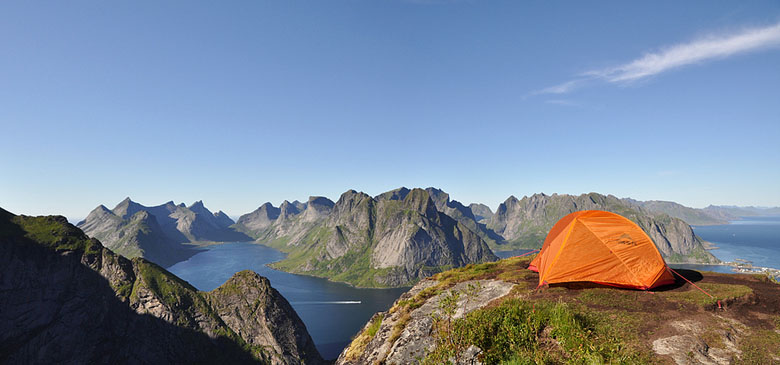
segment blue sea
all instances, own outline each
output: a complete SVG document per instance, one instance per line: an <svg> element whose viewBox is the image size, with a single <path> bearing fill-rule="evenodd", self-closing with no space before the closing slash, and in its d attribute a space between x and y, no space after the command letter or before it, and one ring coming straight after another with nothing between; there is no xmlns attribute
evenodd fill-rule
<svg viewBox="0 0 780 365"><path fill-rule="evenodd" d="M286 273L269 268L266 264L284 259L285 254L271 248L256 243L242 243L227 243L209 246L205 250L184 261L171 266L167 270L187 281L199 290L210 291L222 284L236 272L247 269L252 270L269 279L272 286L280 292L291 304L305 324L322 356L326 359L335 359L374 313L387 310L400 295L409 288L385 289L361 289L319 278Z"/></svg>
<svg viewBox="0 0 780 365"><path fill-rule="evenodd" d="M695 234L705 240L718 247L709 251L720 260L729 262L738 259L750 261L755 266L780 269L780 216L764 216L762 217L747 217L722 225L700 226L693 226Z"/></svg>

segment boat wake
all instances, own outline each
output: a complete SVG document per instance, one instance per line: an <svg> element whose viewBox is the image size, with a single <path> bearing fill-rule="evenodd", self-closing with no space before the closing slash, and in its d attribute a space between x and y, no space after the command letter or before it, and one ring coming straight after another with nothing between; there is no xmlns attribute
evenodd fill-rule
<svg viewBox="0 0 780 365"><path fill-rule="evenodd" d="M321 304L360 304L363 302L359 301L300 301L298 302L293 302L290 304L297 305L302 305Z"/></svg>

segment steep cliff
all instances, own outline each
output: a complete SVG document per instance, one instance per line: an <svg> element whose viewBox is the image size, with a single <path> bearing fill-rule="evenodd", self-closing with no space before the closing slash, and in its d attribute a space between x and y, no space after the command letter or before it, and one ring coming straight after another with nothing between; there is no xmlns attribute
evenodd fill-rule
<svg viewBox="0 0 780 365"><path fill-rule="evenodd" d="M486 220L488 220L492 217L494 213L492 211L487 205L479 203L473 203L468 206L477 221L481 223Z"/></svg>
<svg viewBox="0 0 780 365"><path fill-rule="evenodd" d="M138 258L130 260L115 254L67 222L64 217L38 217L16 216L0 208L0 362L6 363L127 363L196 363L211 362L292 364L321 362L304 325L283 298L269 286L268 281L246 272L236 274L225 286L210 293L199 292L190 285L151 262ZM249 312L270 313L264 316L240 316ZM264 336L253 335L262 332L271 334Z"/></svg>

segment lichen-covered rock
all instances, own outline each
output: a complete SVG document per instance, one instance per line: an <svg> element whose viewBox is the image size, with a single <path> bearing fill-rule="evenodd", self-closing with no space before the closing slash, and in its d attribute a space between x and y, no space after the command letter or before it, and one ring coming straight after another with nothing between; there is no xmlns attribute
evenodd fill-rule
<svg viewBox="0 0 780 365"><path fill-rule="evenodd" d="M415 363L426 356L436 345L435 339L432 334L435 316L441 315L440 307L442 299L454 292L464 293L470 288L475 291L474 296L460 295L455 305L456 310L451 319L457 319L472 311L482 308L492 301L505 296L510 292L514 284L500 280L472 280L461 282L449 288L436 292L436 294L424 299L420 305L411 311L398 310L404 301L413 300L427 290L435 289L440 283L435 280L423 280L398 299L389 312L381 313L382 321L372 338L362 338L371 326L372 320L367 324L352 344L340 354L336 364L371 364L375 363L396 364L408 364ZM466 354L462 359L474 359L479 349L467 349Z"/></svg>

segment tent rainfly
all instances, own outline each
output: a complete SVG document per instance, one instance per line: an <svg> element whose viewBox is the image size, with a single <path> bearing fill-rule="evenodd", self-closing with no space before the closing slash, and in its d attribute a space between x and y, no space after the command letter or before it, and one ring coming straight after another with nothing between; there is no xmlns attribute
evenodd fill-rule
<svg viewBox="0 0 780 365"><path fill-rule="evenodd" d="M595 210L573 212L562 218L552 227L543 244L541 251L531 263L529 269L539 272L539 285L570 282L590 282L612 286L645 290L673 283L674 278L654 243L640 227L626 218L614 213Z"/></svg>

